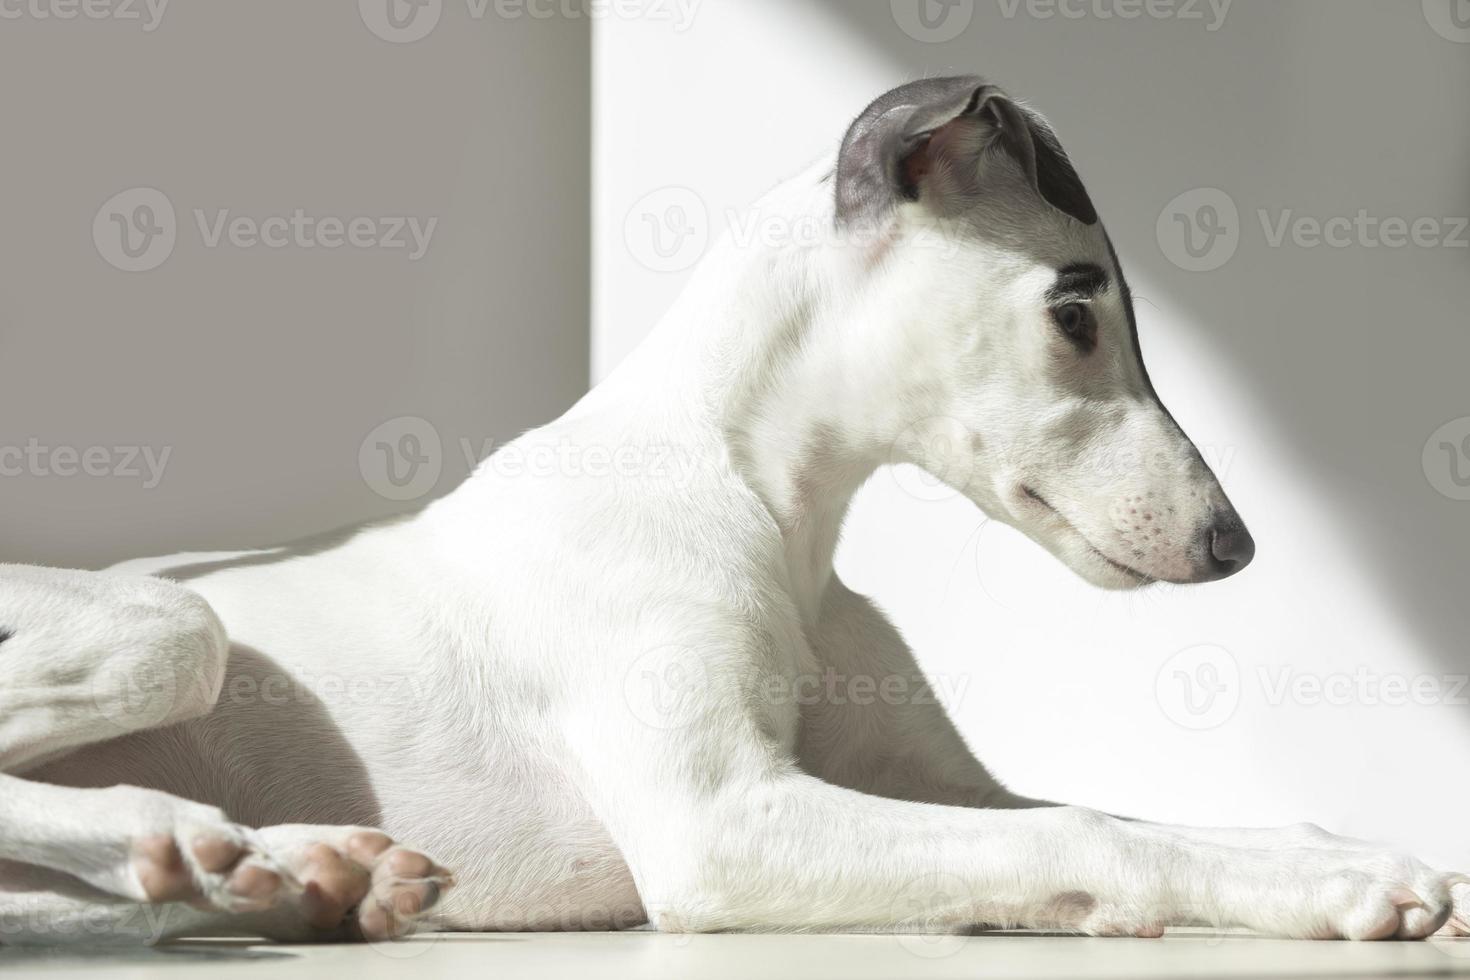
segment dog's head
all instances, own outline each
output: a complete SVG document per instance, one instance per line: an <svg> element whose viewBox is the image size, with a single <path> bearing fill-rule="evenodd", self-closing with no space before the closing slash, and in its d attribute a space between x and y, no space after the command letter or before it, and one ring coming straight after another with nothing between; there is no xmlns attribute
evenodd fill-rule
<svg viewBox="0 0 1470 980"><path fill-rule="evenodd" d="M843 143L835 180L838 226L873 229L884 244L868 271L863 305L867 340L903 353L890 361L904 366L892 380L905 432L895 456L955 485L993 517L1016 526L1093 583L1121 589L1153 581L1204 582L1234 574L1253 558L1254 542L1199 452L1160 403L1141 360L1130 294L1110 241L1077 174L1044 119L977 77L924 80L900 87L878 99L854 122Z"/></svg>

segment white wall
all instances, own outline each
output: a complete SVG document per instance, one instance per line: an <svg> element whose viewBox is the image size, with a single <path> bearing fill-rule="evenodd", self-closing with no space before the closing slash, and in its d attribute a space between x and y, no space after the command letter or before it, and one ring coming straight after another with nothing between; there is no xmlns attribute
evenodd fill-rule
<svg viewBox="0 0 1470 980"><path fill-rule="evenodd" d="M585 19L474 18L462 0L420 7L423 36L385 30L388 0L328 3L252 0L233 4L192 3L149 4L6 4L0 35L4 167L0 190L0 560L92 567L143 554L264 546L421 504L467 473L461 438L475 449L553 417L585 390L587 378L590 23ZM408 247L304 247L291 232L283 247L210 245L193 213L263 222L299 210L311 219L410 218L435 225L420 259ZM122 271L102 254L121 241L104 213L100 248L92 229L100 210L133 217L136 197L105 207L112 196L141 186L164 193L175 212L173 249L149 271ZM438 430L440 476L380 496L385 456L359 452L371 431L402 416L421 417ZM169 453L156 486L123 447ZM396 448L407 424L394 423L372 440ZM140 20L90 19L81 8L145 15ZM85 473L77 456L104 449Z"/></svg>
<svg viewBox="0 0 1470 980"><path fill-rule="evenodd" d="M1101 17L1129 6L1105 0L1067 3L1065 17L1047 0L962 0L952 8L969 26L942 44L913 38L897 22L914 23L911 0L703 0L686 30L659 18L601 20L594 29L594 374L601 376L635 345L676 295L707 230L839 139L849 118L882 89L920 75L979 70L1036 104L1052 119L1088 184L1135 283L1144 351L1161 394L1220 474L1260 544L1255 566L1224 584L1119 595L1090 592L1033 545L952 497L936 501L913 476L882 472L858 499L838 561L841 574L890 609L932 672L965 687L954 713L983 758L1020 791L1157 818L1213 824L1319 821L1342 832L1394 840L1445 866L1469 867L1470 759L1470 603L1470 505L1436 490L1458 493L1436 440L1421 454L1440 424L1470 415L1467 248L1272 245L1256 213L1355 217L1447 218L1470 214L1470 144L1459 103L1470 81L1470 32L1456 33L1447 0L1392 5L1363 0L1236 0L1213 31L1209 4L1190 5L1206 19ZM1184 271L1168 205L1194 188L1221 188L1239 211L1237 252L1214 271ZM649 220L668 223L684 215L692 232L670 256L651 251Z"/></svg>

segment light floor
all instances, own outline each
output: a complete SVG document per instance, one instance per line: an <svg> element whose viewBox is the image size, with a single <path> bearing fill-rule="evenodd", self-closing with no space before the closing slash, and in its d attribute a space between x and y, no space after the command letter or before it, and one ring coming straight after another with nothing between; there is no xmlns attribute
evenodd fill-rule
<svg viewBox="0 0 1470 980"><path fill-rule="evenodd" d="M672 936L647 933L439 935L383 946L273 946L242 941L190 941L146 950L86 952L0 948L0 976L7 980L81 978L272 978L312 980L373 980L390 977L516 980L545 977L557 980L600 980L604 978L674 978L678 980L776 980L780 978L829 978L833 980L967 978L1034 980L1038 978L1280 978L1470 977L1470 939L1406 943L1297 942L1179 930L1160 940L1096 939L1028 934L994 934L964 938L869 936L725 935Z"/></svg>

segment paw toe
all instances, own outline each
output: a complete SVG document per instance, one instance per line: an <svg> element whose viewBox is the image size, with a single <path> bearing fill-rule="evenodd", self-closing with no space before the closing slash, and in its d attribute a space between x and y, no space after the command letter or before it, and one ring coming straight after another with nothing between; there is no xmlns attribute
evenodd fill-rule
<svg viewBox="0 0 1470 980"><path fill-rule="evenodd" d="M1349 916L1341 931L1345 939L1363 941L1376 941L1395 938L1401 930L1406 909L1399 908L1401 902L1396 902L1393 894L1367 903ZM1421 903L1410 908L1423 907Z"/></svg>
<svg viewBox="0 0 1470 980"><path fill-rule="evenodd" d="M303 900L307 919L317 928L328 929L338 926L350 909L360 903L370 890L371 878L367 870L326 844L314 844L305 852L306 870L301 876L304 888Z"/></svg>
<svg viewBox="0 0 1470 980"><path fill-rule="evenodd" d="M423 878L429 876L434 870L434 864L425 854L402 848L397 848L388 854L384 863L389 873L398 878Z"/></svg>
<svg viewBox="0 0 1470 980"><path fill-rule="evenodd" d="M224 838L207 835L199 835L194 838L191 848L195 860L201 869L210 873L219 874L234 868L244 854L244 848L233 841Z"/></svg>
<svg viewBox="0 0 1470 980"><path fill-rule="evenodd" d="M1431 902L1422 907L1407 910L1402 913L1400 928L1396 938L1418 940L1434 934L1447 924L1451 918L1451 911L1447 902Z"/></svg>
<svg viewBox="0 0 1470 980"><path fill-rule="evenodd" d="M265 868L253 865L248 865L235 871L230 877L227 889L231 894L250 903L262 906L268 906L281 890L282 881L279 875Z"/></svg>
<svg viewBox="0 0 1470 980"><path fill-rule="evenodd" d="M192 880L182 854L171 835L159 835L139 840L134 847L133 868L146 901L153 903L185 901L196 897Z"/></svg>
<svg viewBox="0 0 1470 980"><path fill-rule="evenodd" d="M1470 916L1462 918L1458 915L1453 915L1446 922L1434 935L1441 937L1457 938L1462 937L1470 937Z"/></svg>
<svg viewBox="0 0 1470 980"><path fill-rule="evenodd" d="M380 855L394 844L388 835L378 831L361 831L351 835L347 842L347 853L355 861L365 866L372 866Z"/></svg>
<svg viewBox="0 0 1470 980"><path fill-rule="evenodd" d="M412 933L418 928L417 920L431 909L440 898L441 890L437 882L430 880L417 880L402 882L382 883L375 887L372 901L365 902L358 916L358 927L364 938L370 941L397 939Z"/></svg>
<svg viewBox="0 0 1470 980"><path fill-rule="evenodd" d="M400 935L398 920L385 908L377 904L373 904L359 912L357 926L366 941L381 941L396 938Z"/></svg>
<svg viewBox="0 0 1470 980"><path fill-rule="evenodd" d="M434 881L421 881L410 885L401 885L394 888L389 900L390 907L396 916L410 918L421 915L429 910L439 900L439 887Z"/></svg>

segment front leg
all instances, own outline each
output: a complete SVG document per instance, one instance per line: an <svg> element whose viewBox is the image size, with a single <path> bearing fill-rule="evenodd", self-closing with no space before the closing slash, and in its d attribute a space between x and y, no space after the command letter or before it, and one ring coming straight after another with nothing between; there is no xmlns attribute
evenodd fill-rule
<svg viewBox="0 0 1470 980"><path fill-rule="evenodd" d="M822 669L843 678L898 679L903 698L856 700L852 698L813 699L804 704L800 760L806 770L830 782L888 798L993 809L1049 807L1057 804L1012 794L994 778L968 748L928 685L913 655L898 631L867 598L834 581L825 600L813 647ZM1399 882L1404 893L1397 893L1405 935L1421 935L1438 927L1449 935L1470 935L1470 878L1440 874L1383 846L1333 835L1307 823L1281 828L1197 828L1128 821L1134 831L1187 846L1245 851L1274 864L1277 874L1289 878L1318 874L1373 875Z"/></svg>
<svg viewBox="0 0 1470 980"><path fill-rule="evenodd" d="M842 696L803 698L799 758L804 769L821 779L865 793L894 799L972 807L1016 809L1058 805L1012 793L988 771L962 738L899 631L868 598L854 592L834 577L825 597L812 647L827 689L840 691Z"/></svg>

